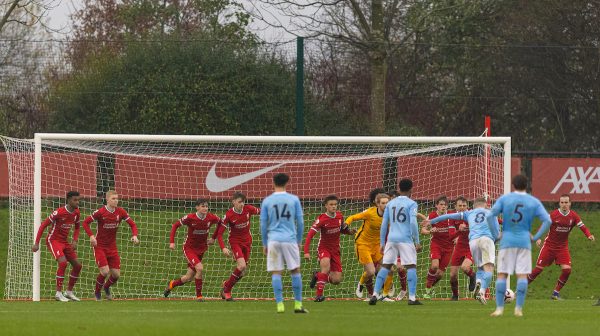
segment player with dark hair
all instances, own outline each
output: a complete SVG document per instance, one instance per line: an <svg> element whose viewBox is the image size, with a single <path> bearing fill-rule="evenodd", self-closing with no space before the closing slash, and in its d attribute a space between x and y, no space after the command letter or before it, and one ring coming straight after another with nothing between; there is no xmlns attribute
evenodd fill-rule
<svg viewBox="0 0 600 336"><path fill-rule="evenodd" d="M528 283L527 277L531 272L531 242L540 238L548 229L552 221L542 204L538 199L526 193L528 179L523 175L517 175L511 180L515 191L498 198L491 211L490 215L486 217L490 228L494 229L497 216L502 213L503 217L502 234L492 232L495 237L501 236L499 248L496 287L496 310L490 315L495 317L503 315L504 309L504 300L507 284L507 275L515 273L517 277L516 294L516 301L514 315L518 317L524 316L522 311L527 291ZM542 221L542 225L535 235L531 237L531 225L536 216Z"/></svg>
<svg viewBox="0 0 600 336"><path fill-rule="evenodd" d="M433 287L442 277L450 261L454 248L454 244L450 236L450 230L454 231L453 223L449 220L445 220L437 223L430 229L423 227L420 233L432 235L430 246L430 252L429 256L431 261L430 267L427 275L426 288L426 292L422 297L426 299L430 299L434 293ZM440 195L435 201L436 210L429 214L428 219L431 220L447 213L448 203L448 198L444 195Z"/></svg>
<svg viewBox="0 0 600 336"><path fill-rule="evenodd" d="M42 235L46 227L50 226L51 228L46 239L46 244L49 250L58 263L58 268L56 274L56 288L55 299L62 302L73 301L81 301L73 294L73 288L77 281L83 265L78 261L75 249L80 231L80 212L78 208L80 197L79 191L69 191L66 195L66 205L59 208L52 212L46 220L42 222L38 230L32 252L36 253L39 249L39 244ZM62 293L64 277L68 261L72 267L66 293ZM73 238L71 243L68 242L68 237L72 226L74 229Z"/></svg>
<svg viewBox="0 0 600 336"><path fill-rule="evenodd" d="M450 263L450 281L452 293L452 300L455 301L459 299L458 278L459 269L463 271L469 278L469 292L473 292L476 285L476 276L471 267L473 264L473 256L472 256L469 244L469 223L466 219L451 220L449 228L450 239L454 242L454 248ZM468 202L466 198L460 195L455 202L455 211L458 213L468 211Z"/></svg>
<svg viewBox="0 0 600 336"><path fill-rule="evenodd" d="M236 261L236 266L228 279L222 282L221 298L228 301L232 301L231 291L233 287L245 274L250 255L252 244L252 236L250 232L250 219L252 215L257 215L261 210L251 205L245 204L246 200L246 196L240 192L235 192L232 197L233 207L228 210L225 215L222 222L218 227L217 232L217 239L222 252L229 257L233 256ZM223 232L228 229L229 243L231 250L226 247L223 240Z"/></svg>
<svg viewBox="0 0 600 336"><path fill-rule="evenodd" d="M183 246L183 252L188 262L188 270L181 278L169 281L167 288L164 292L164 296L168 297L173 289L186 283L194 279L195 283L196 297L196 301L204 301L202 293L203 278L202 274L203 270L203 266L202 262L204 254L207 250L209 246L213 244L217 233L216 229L211 239L208 238L211 226L220 224L220 218L208 211L208 200L204 199L200 199L195 204L197 212L186 215L179 220L173 223L170 235L170 242L169 249L175 250L175 237L176 231L180 226L188 226L187 236Z"/></svg>
<svg viewBox="0 0 600 336"><path fill-rule="evenodd" d="M304 228L303 211L299 198L295 195L286 192L286 187L289 181L289 176L283 173L278 173L273 176L274 192L263 200L260 211L260 226L263 248L263 252L267 257L267 271L272 273L272 285L276 303L277 313L284 313L282 273L285 269L284 264L291 273L293 294L295 302L294 307L294 313L308 313L302 302L302 278L300 270L300 260L299 247L301 243Z"/></svg>
<svg viewBox="0 0 600 336"><path fill-rule="evenodd" d="M356 229L350 229L346 223L344 223L342 214L338 209L339 200L337 196L333 195L329 195L323 201L326 211L316 219L308 233L305 241L304 250L304 257L310 261L310 244L312 239L316 233L321 233L317 250L320 267L320 272L314 272L313 278L311 282L311 288L317 287L315 298L315 302L321 302L325 300L324 289L326 283L337 285L341 282L342 276L342 267L340 247L340 234L352 235L356 233Z"/></svg>
<svg viewBox="0 0 600 336"><path fill-rule="evenodd" d="M373 294L369 301L369 305L375 305L378 299L378 292L381 290L391 268L397 261L399 256L403 267L407 268L407 274L409 294L408 305L420 305L421 303L416 298L417 272L416 274L417 253L421 248L419 240L419 232L417 220L418 206L410 197L412 190L413 184L410 179L402 179L399 184L400 196L390 201L387 205L384 212L380 233L380 245L383 252L383 264L378 273Z"/></svg>

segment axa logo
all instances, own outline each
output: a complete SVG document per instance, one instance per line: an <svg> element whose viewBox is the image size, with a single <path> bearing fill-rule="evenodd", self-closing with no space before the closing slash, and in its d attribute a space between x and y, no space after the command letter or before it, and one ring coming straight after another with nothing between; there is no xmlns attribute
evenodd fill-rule
<svg viewBox="0 0 600 336"><path fill-rule="evenodd" d="M572 189L568 193L583 194L590 194L590 184L595 183L600 184L600 167L590 167L586 168L582 167L569 167L551 192L553 195L564 185L562 184L572 185Z"/></svg>
<svg viewBox="0 0 600 336"><path fill-rule="evenodd" d="M251 180L257 177L284 165L284 163L276 164L278 165L271 166L247 173L227 178L221 178L216 175L216 168L217 164L215 163L211 168L208 173L205 181L207 189L211 192L221 192L226 191Z"/></svg>

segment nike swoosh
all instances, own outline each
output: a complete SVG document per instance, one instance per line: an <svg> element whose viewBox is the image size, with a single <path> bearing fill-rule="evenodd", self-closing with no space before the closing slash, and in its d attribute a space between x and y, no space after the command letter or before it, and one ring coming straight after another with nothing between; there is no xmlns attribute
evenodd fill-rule
<svg viewBox="0 0 600 336"><path fill-rule="evenodd" d="M217 164L215 163L211 168L208 173L206 177L205 183L207 188L210 192L222 192L228 190L251 180L270 171L275 169L284 165L283 163L268 167L255 171L233 177L227 178L219 178L215 172Z"/></svg>

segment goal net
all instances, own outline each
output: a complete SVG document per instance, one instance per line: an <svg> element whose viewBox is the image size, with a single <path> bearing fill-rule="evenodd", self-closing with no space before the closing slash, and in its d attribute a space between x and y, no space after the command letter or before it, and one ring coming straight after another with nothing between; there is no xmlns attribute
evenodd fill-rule
<svg viewBox="0 0 600 336"><path fill-rule="evenodd" d="M121 280L111 288L115 297L131 299L160 298L168 280L175 279L186 273L187 265L181 248L186 232L182 227L177 231L175 250L169 250L169 234L172 224L184 215L195 212L194 201L201 197L209 199L209 211L221 217L231 206L230 196L237 191L247 194L247 203L259 207L261 200L272 192L272 175L281 171L291 176L288 191L300 197L305 212L305 235L315 218L324 211L321 200L332 193L340 198L340 210L346 217L369 208L368 194L376 187L394 191L400 178L411 178L414 183L412 198L419 204L419 212L426 215L434 209L434 200L442 194L453 200L462 195L471 200L478 196L488 196L493 200L506 191L510 165L505 155L510 153L510 138L346 137L254 137L37 134L35 141L1 137L7 152L9 171L9 241L5 293L5 299L50 298L54 295L56 264L42 239L40 252L33 254L31 248L35 229L52 211L64 205L66 191L75 190L81 193L80 212L83 219L102 206L106 191L114 190L120 195L120 204L138 224L141 244L134 246L129 240L132 231L123 223L118 231L117 243L121 258ZM271 283L261 245L258 215L250 220L254 239L247 275L232 289L235 298L272 298ZM353 298L357 282L363 270L355 255L353 237L343 235L341 239L343 281L339 286L326 285L325 296L332 298ZM217 298L223 281L228 278L235 265L233 259L224 256L215 243L204 256L204 296ZM84 267L74 291L83 297L91 297L98 272L87 236L82 228L76 252ZM421 235L423 250L418 257L418 296L425 291L430 236ZM302 264L305 297L315 295L308 287L312 271L318 269L316 258ZM436 287L436 298L450 298L449 269ZM173 298L194 298L193 282L173 290ZM466 296L467 278L461 273L459 278L461 298ZM284 277L287 296L291 296L289 278ZM314 239L310 247L314 256L318 239ZM395 276L395 288L399 289L399 279ZM361 223L356 221L351 227L358 227Z"/></svg>

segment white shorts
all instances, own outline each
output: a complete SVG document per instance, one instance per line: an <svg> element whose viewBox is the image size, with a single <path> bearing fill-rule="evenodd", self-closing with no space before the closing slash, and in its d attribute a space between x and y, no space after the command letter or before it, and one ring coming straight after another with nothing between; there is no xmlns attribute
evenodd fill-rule
<svg viewBox="0 0 600 336"><path fill-rule="evenodd" d="M383 259L382 264L396 264L398 256L401 260L401 265L417 265L417 255L415 245L411 243L399 243L387 242L385 246Z"/></svg>
<svg viewBox="0 0 600 336"><path fill-rule="evenodd" d="M473 259L473 261L477 267L482 267L483 265L491 263L493 266L495 263L495 246L493 241L490 237L483 236L470 241L469 242L470 249Z"/></svg>
<svg viewBox="0 0 600 336"><path fill-rule="evenodd" d="M505 273L509 275L515 274L530 274L532 270L532 263L531 250L524 248L507 248L505 249L500 249L498 255L498 266L497 273Z"/></svg>
<svg viewBox="0 0 600 336"><path fill-rule="evenodd" d="M286 242L272 241L268 242L267 269L268 272L279 271L284 271L284 261L288 270L293 270L300 267L300 257L298 244L294 243Z"/></svg>

